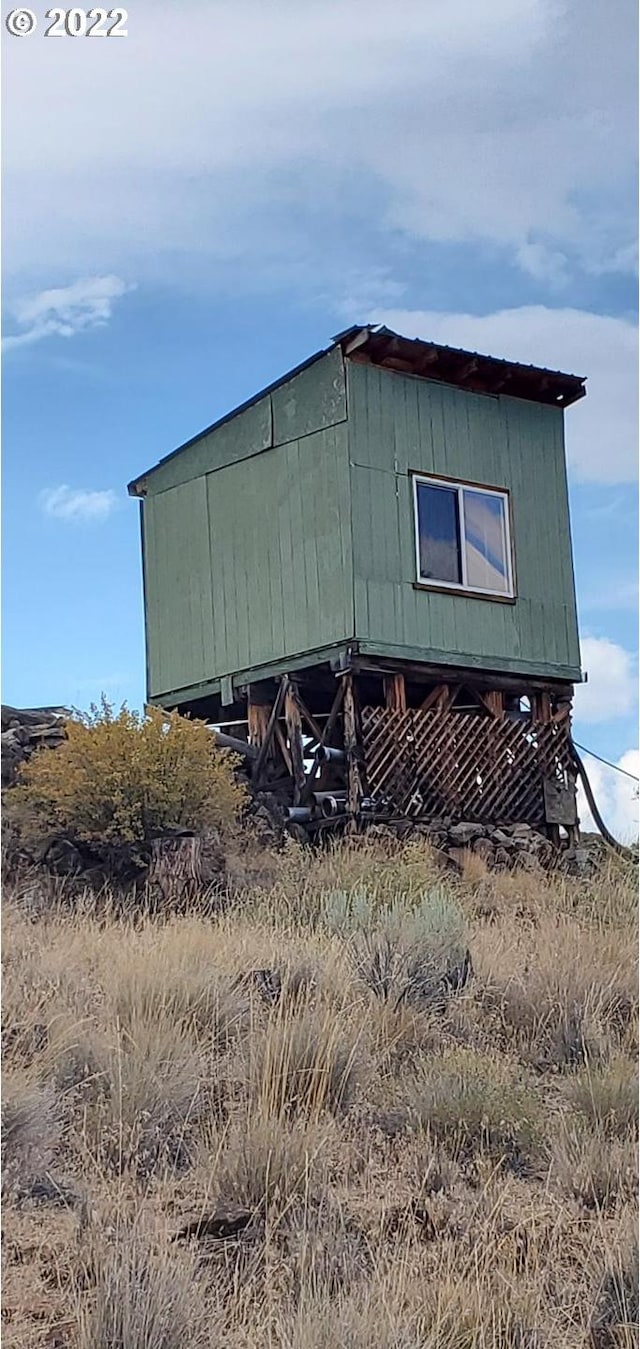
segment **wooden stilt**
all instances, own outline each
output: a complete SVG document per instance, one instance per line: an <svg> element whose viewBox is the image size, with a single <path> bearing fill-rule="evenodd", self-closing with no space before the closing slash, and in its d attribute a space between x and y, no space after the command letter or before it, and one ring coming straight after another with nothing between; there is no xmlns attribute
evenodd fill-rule
<svg viewBox="0 0 640 1349"><path fill-rule="evenodd" d="M343 701L344 744L347 757L347 777L348 781L347 800L349 814L355 818L358 813L363 793L360 772L360 752L357 721L357 712L352 673L348 672L343 679L343 686L344 690Z"/></svg>
<svg viewBox="0 0 640 1349"><path fill-rule="evenodd" d="M252 685L248 688L247 703L248 733L248 744L260 749L267 739L271 704L259 687Z"/></svg>
<svg viewBox="0 0 640 1349"><path fill-rule="evenodd" d="M384 682L385 697L386 707L390 710L402 712L406 711L406 693L404 675L401 673L395 673L385 677Z"/></svg>
<svg viewBox="0 0 640 1349"><path fill-rule="evenodd" d="M253 773L255 785L259 786L262 778L263 772L275 733L278 718L281 712L288 680L287 676L283 676L274 702L270 712L268 721Z"/></svg>
<svg viewBox="0 0 640 1349"><path fill-rule="evenodd" d="M499 719L504 715L504 693L500 690L488 690L480 693L480 697L483 704L491 713L495 717Z"/></svg>
<svg viewBox="0 0 640 1349"><path fill-rule="evenodd" d="M289 683L286 689L284 703L285 717L294 784L294 805L299 804L305 784L304 754L302 738L302 727L300 710L293 686Z"/></svg>
<svg viewBox="0 0 640 1349"><path fill-rule="evenodd" d="M532 707L533 719L544 724L549 723L552 719L551 697L548 691L544 690L534 694Z"/></svg>

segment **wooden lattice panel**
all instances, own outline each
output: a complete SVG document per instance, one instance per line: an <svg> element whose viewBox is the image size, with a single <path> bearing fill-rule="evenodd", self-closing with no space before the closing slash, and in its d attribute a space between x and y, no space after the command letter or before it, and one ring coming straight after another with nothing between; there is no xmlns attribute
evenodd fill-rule
<svg viewBox="0 0 640 1349"><path fill-rule="evenodd" d="M565 786L572 780L567 722L530 723L454 711L420 710L397 711L367 707L362 710L362 733L368 791L373 798L386 801L391 811L414 816L450 816L457 819L542 824L545 820L544 781L551 780Z"/></svg>

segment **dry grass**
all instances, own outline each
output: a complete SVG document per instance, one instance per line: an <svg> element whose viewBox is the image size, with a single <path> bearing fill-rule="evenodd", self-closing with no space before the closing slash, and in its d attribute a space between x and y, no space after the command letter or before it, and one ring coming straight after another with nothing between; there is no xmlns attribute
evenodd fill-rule
<svg viewBox="0 0 640 1349"><path fill-rule="evenodd" d="M135 1227L117 1232L111 1241L104 1239L91 1250L91 1267L85 1271L85 1280L91 1289L91 1296L78 1299L79 1349L94 1349L99 1346L145 1349L180 1349L187 1343L194 1349L205 1349L211 1342L205 1297L199 1290L199 1273L196 1259L192 1253L159 1251L144 1233Z"/></svg>
<svg viewBox="0 0 640 1349"><path fill-rule="evenodd" d="M403 1086L403 1095L407 1103L407 1124L425 1129L437 1139L465 1149L520 1160L533 1152L542 1133L541 1106L542 1093L511 1063L464 1048L438 1055L419 1068Z"/></svg>
<svg viewBox="0 0 640 1349"><path fill-rule="evenodd" d="M88 895L75 907L37 882L5 895L3 1044L4 1340L16 1349L175 1349L187 1343L195 1349L334 1349L578 1349L637 1344L637 1001L635 880L615 862L587 884L530 874L490 877L480 867L445 881L427 848L372 840L309 856L295 845L244 868L248 887L213 915L140 916ZM237 1237L176 1239L183 1228L215 1212L246 1214ZM441 976L468 946L476 973L464 991L442 990Z"/></svg>

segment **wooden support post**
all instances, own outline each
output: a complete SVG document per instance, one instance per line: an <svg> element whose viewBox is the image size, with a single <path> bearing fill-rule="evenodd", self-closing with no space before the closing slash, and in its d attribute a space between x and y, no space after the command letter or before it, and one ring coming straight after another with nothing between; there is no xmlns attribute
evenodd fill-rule
<svg viewBox="0 0 640 1349"><path fill-rule="evenodd" d="M360 761L361 752L359 742L355 694L352 675L349 671L343 678L343 710L344 744L347 760L348 787L347 800L349 814L354 818L358 813L363 793L360 772Z"/></svg>
<svg viewBox="0 0 640 1349"><path fill-rule="evenodd" d="M544 690L534 693L533 700L532 711L534 720L546 724L552 720L551 698L548 691Z"/></svg>
<svg viewBox="0 0 640 1349"><path fill-rule="evenodd" d="M270 714L263 741L260 748L254 771L254 781L258 787L261 781L262 773L273 738L278 718L280 714L289 677L283 676Z"/></svg>
<svg viewBox="0 0 640 1349"><path fill-rule="evenodd" d="M267 739L271 703L257 685L249 685L247 697L248 737L248 744L260 749Z"/></svg>
<svg viewBox="0 0 640 1349"><path fill-rule="evenodd" d="M497 719L501 719L504 714L504 693L500 690L488 690L480 693L481 700L489 712Z"/></svg>
<svg viewBox="0 0 640 1349"><path fill-rule="evenodd" d="M299 804L302 791L305 785L304 753L302 739L302 727L300 709L295 694L294 688L290 682L286 688L284 703L285 716L294 783L294 805Z"/></svg>
<svg viewBox="0 0 640 1349"><path fill-rule="evenodd" d="M387 709L400 712L405 712L407 707L406 700L406 693L404 676L401 672L385 676L384 682L385 700Z"/></svg>

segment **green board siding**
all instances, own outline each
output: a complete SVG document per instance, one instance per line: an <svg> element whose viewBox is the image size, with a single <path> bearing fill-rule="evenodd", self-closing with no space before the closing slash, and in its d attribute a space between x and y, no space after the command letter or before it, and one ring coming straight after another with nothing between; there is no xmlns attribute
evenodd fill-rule
<svg viewBox="0 0 640 1349"><path fill-rule="evenodd" d="M145 534L148 647L150 696L157 696L346 639L353 631L349 482L346 428L344 422L281 445L247 463L239 462L147 499L145 503ZM198 573L188 586L186 580L192 569ZM181 610L188 597L189 617Z"/></svg>
<svg viewBox="0 0 640 1349"><path fill-rule="evenodd" d="M346 397L344 365L341 352L334 349L292 379L213 430L199 437L177 454L160 464L147 475L147 494L152 495L216 470L229 464L242 461L268 449L344 421L346 417Z"/></svg>
<svg viewBox="0 0 640 1349"><path fill-rule="evenodd" d="M270 401L266 398L247 409L214 431L199 438L165 463L157 466L147 478L147 495L152 495L203 475L227 464L247 458L269 448L272 443L272 430Z"/></svg>
<svg viewBox="0 0 640 1349"><path fill-rule="evenodd" d="M395 374L356 363L348 363L349 442L351 466L356 637L370 649L380 648L387 654L424 650L425 659L501 669L505 668L565 678L579 677L579 659L563 440L563 412L512 398L470 394L441 384ZM508 488L511 497L517 590L515 605L415 589L415 546L410 469Z"/></svg>
<svg viewBox="0 0 640 1349"><path fill-rule="evenodd" d="M195 479L151 498L144 505L144 530L147 657L150 695L206 679L213 660L212 583L208 543L207 499L203 479Z"/></svg>
<svg viewBox="0 0 640 1349"><path fill-rule="evenodd" d="M335 349L274 391L271 396L273 427L273 445L279 445L346 420L346 394L344 365L341 350Z"/></svg>

